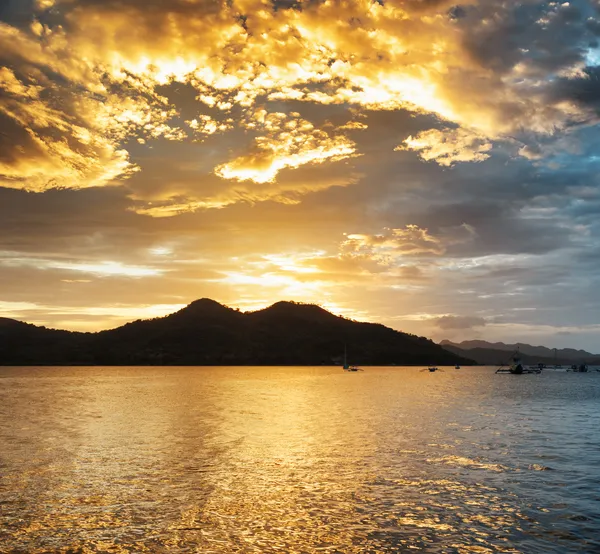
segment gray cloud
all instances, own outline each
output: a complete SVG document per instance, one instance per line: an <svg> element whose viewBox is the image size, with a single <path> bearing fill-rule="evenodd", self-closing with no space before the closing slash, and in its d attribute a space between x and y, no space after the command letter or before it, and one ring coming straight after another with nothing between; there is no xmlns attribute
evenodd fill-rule
<svg viewBox="0 0 600 554"><path fill-rule="evenodd" d="M483 2L466 10L466 15L459 20L461 26L467 29L465 41L468 50L473 58L483 65L503 74L522 63L531 72L537 72L541 75L571 67L582 60L585 52L583 47L595 37L586 18L586 9L581 9L574 3L539 3Z"/></svg>
<svg viewBox="0 0 600 554"><path fill-rule="evenodd" d="M462 330L471 329L475 327L481 327L486 325L486 320L480 317L466 316L444 316L435 320L435 324L441 329L448 330L455 330L460 329Z"/></svg>
<svg viewBox="0 0 600 554"><path fill-rule="evenodd" d="M600 108L600 66L586 67L582 75L576 77L559 79L555 85L551 90L551 94L554 100L569 100L586 107L590 107L596 109Z"/></svg>

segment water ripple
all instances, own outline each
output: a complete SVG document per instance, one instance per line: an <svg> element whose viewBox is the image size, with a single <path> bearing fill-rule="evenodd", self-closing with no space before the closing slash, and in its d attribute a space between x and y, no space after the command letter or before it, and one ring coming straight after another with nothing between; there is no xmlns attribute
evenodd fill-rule
<svg viewBox="0 0 600 554"><path fill-rule="evenodd" d="M473 368L431 376L412 368L371 368L357 376L332 368L0 368L0 551L19 553L254 553L324 553L363 554L412 551L443 553L600 553L600 497L598 493L600 375L556 374L518 377L493 375L493 369Z"/></svg>

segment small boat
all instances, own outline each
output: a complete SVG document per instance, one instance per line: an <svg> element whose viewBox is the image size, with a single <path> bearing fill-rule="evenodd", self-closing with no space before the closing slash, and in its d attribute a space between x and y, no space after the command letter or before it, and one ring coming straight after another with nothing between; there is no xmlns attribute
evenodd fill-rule
<svg viewBox="0 0 600 554"><path fill-rule="evenodd" d="M456 364L455 367L455 369L460 369L460 365Z"/></svg>
<svg viewBox="0 0 600 554"><path fill-rule="evenodd" d="M507 373L515 375L530 374L537 374L541 373L543 368L543 364L538 364L538 366L533 366L525 367L522 363L518 354L518 350L512 355L512 363L506 367L505 366L506 364L501 365L496 371L497 374L502 373Z"/></svg>
<svg viewBox="0 0 600 554"><path fill-rule="evenodd" d="M347 352L346 343L344 346L344 359L343 370L345 371L354 372L363 371L363 370L353 365L349 365L347 361Z"/></svg>
<svg viewBox="0 0 600 554"><path fill-rule="evenodd" d="M587 364L583 363L579 365L575 365L575 364L571 366L572 369L566 371L577 372L588 372L588 368Z"/></svg>
<svg viewBox="0 0 600 554"><path fill-rule="evenodd" d="M444 370L440 370L438 367L434 366L430 366L419 371L424 372L426 372L427 371L432 373L438 371L442 371Z"/></svg>

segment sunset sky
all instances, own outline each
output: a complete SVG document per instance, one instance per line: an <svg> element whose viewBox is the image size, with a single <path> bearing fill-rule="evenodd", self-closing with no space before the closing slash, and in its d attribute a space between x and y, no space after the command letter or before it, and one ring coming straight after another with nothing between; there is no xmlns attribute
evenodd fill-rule
<svg viewBox="0 0 600 554"><path fill-rule="evenodd" d="M442 0L0 0L0 315L57 328L98 331L136 319L168 314L203 296L246 311L284 300L315 302L338 314L434 338L504 340L600 351L600 0L557 2L480 0L458 4Z"/></svg>

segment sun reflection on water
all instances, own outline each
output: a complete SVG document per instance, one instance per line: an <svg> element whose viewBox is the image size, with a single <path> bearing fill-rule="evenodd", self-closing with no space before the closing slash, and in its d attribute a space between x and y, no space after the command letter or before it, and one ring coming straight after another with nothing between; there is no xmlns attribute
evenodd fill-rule
<svg viewBox="0 0 600 554"><path fill-rule="evenodd" d="M587 403L598 402L600 381L588 381L586 387L561 396L566 384L552 381L543 405L561 413L561 427L549 421L534 403L543 400L531 395L535 382L496 381L479 369L436 375L435 380L413 368L372 368L360 375L346 375L337 368L29 368L0 370L0 440L7 446L1 453L0 505L2 509L0 544L8 552L141 552L371 553L382 552L568 552L567 547L591 552L600 547L595 529L599 516L593 483L586 471L600 462L596 443L572 432L583 425L591 434L594 418L577 422ZM568 450L559 450L562 443L578 448L579 467L569 467Z"/></svg>

